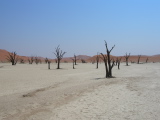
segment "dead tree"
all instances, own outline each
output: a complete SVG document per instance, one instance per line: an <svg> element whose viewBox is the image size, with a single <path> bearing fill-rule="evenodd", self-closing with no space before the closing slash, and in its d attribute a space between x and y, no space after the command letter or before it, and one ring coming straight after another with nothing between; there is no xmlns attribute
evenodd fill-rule
<svg viewBox="0 0 160 120"><path fill-rule="evenodd" d="M147 63L149 59L148 58L147 56L146 63Z"/></svg>
<svg viewBox="0 0 160 120"><path fill-rule="evenodd" d="M83 59L81 59L82 64L83 63L85 63L87 62Z"/></svg>
<svg viewBox="0 0 160 120"><path fill-rule="evenodd" d="M96 69L97 68L98 69L99 57L98 51L97 53L96 59L97 65Z"/></svg>
<svg viewBox="0 0 160 120"><path fill-rule="evenodd" d="M127 52L125 56L123 57L125 57L126 65L127 67L128 65L128 60L130 56L130 52L127 56Z"/></svg>
<svg viewBox="0 0 160 120"><path fill-rule="evenodd" d="M105 43L107 55L105 55L102 53L101 52L102 58L103 62L104 60L106 73L106 78L111 78L112 76L112 68L114 67L114 63L115 63L114 59L112 59L110 58L110 54L113 49L115 46L115 44L109 51L108 48L106 40Z"/></svg>
<svg viewBox="0 0 160 120"><path fill-rule="evenodd" d="M40 61L40 59L36 56L34 59L36 64L38 64Z"/></svg>
<svg viewBox="0 0 160 120"><path fill-rule="evenodd" d="M8 55L6 59L10 62L13 64L11 65L16 65L16 64L18 60L17 54L18 53L14 52L9 53L8 51Z"/></svg>
<svg viewBox="0 0 160 120"><path fill-rule="evenodd" d="M48 59L46 56L45 61L46 65L47 64L49 60Z"/></svg>
<svg viewBox="0 0 160 120"><path fill-rule="evenodd" d="M78 60L76 55L74 53L74 62L76 66L77 64L77 60Z"/></svg>
<svg viewBox="0 0 160 120"><path fill-rule="evenodd" d="M23 64L24 64L24 59L22 58L20 58L20 63Z"/></svg>
<svg viewBox="0 0 160 120"><path fill-rule="evenodd" d="M56 49L55 47L56 51L54 54L56 55L57 59L57 64L58 62L57 69L60 69L60 62L63 57L63 55L67 52L62 52L62 50L60 50L59 45Z"/></svg>
<svg viewBox="0 0 160 120"><path fill-rule="evenodd" d="M141 56L142 55L138 55L138 59L137 64L139 64Z"/></svg>
<svg viewBox="0 0 160 120"><path fill-rule="evenodd" d="M118 58L117 57L118 69L120 69L120 65L122 57Z"/></svg>
<svg viewBox="0 0 160 120"><path fill-rule="evenodd" d="M29 64L32 64L34 60L34 57L32 56L29 58L28 59Z"/></svg>

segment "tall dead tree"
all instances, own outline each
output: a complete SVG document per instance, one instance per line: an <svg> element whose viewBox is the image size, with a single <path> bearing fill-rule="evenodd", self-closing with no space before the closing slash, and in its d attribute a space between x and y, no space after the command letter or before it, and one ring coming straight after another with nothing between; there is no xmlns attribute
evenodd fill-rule
<svg viewBox="0 0 160 120"><path fill-rule="evenodd" d="M98 51L97 53L96 59L97 65L96 69L97 68L98 69L99 57Z"/></svg>
<svg viewBox="0 0 160 120"><path fill-rule="evenodd" d="M118 58L117 57L118 69L120 69L120 65L122 57Z"/></svg>
<svg viewBox="0 0 160 120"><path fill-rule="evenodd" d="M106 78L111 78L112 76L112 67L113 69L114 65L115 62L113 58L112 60L110 54L113 49L115 46L115 44L109 51L108 48L106 40L105 43L107 55L106 55L102 53L101 52L102 58L103 62L104 60L106 73Z"/></svg>
<svg viewBox="0 0 160 120"><path fill-rule="evenodd" d="M62 50L60 50L59 45L56 49L55 47L56 50L54 54L55 54L57 58L57 63L58 63L57 65L57 69L60 69L60 62L63 57L63 55L67 52L62 52Z"/></svg>
<svg viewBox="0 0 160 120"><path fill-rule="evenodd" d="M138 55L138 59L137 64L139 64L141 56L142 55Z"/></svg>
<svg viewBox="0 0 160 120"><path fill-rule="evenodd" d="M10 62L13 64L11 65L16 65L16 64L18 60L17 54L18 53L14 52L9 53L8 51L8 55L6 59Z"/></svg>
<svg viewBox="0 0 160 120"><path fill-rule="evenodd" d="M123 57L125 57L126 65L127 67L128 65L128 60L130 56L130 52L127 56L127 52L125 56Z"/></svg>

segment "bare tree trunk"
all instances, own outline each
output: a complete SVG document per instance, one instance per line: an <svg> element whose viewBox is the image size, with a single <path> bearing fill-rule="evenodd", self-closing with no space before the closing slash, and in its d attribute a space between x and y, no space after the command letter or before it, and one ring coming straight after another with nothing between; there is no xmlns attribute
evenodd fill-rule
<svg viewBox="0 0 160 120"><path fill-rule="evenodd" d="M97 67L96 68L98 69L99 57L99 55L98 52L96 57Z"/></svg>
<svg viewBox="0 0 160 120"><path fill-rule="evenodd" d="M58 63L57 68L58 69L60 69L60 60L57 60Z"/></svg>
<svg viewBox="0 0 160 120"><path fill-rule="evenodd" d="M118 69L120 69L121 58L119 58L118 61Z"/></svg>
<svg viewBox="0 0 160 120"><path fill-rule="evenodd" d="M138 55L138 60L137 64L139 64L141 56L142 55Z"/></svg>

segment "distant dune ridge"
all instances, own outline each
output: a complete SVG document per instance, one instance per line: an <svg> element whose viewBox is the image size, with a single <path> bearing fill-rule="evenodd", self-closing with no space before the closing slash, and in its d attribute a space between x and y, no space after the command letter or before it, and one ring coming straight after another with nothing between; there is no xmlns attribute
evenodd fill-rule
<svg viewBox="0 0 160 120"><path fill-rule="evenodd" d="M142 55L140 59L140 63L143 63L141 62L145 63L147 58L148 58L148 62L160 62L160 54L151 56L146 55ZM82 59L86 61L87 62L96 62L96 56L98 55L95 55L91 57L92 56L82 55L77 55L77 60L78 58L77 62L81 62ZM7 62L6 58L8 54L8 51L6 50L0 49L0 62ZM134 62L132 63L137 63L138 57L138 55L131 55L129 59L129 63ZM74 57L64 57L61 62L67 62L65 63L69 62L73 62L72 61L71 59ZM22 59L26 62L28 62L28 58L32 56L19 56L18 54L19 59ZM120 61L125 62L124 56L112 56L113 59L116 59L118 57L122 57L122 60ZM43 63L44 61L45 63L45 58L43 57L39 57ZM55 62L55 59L49 59L53 62ZM99 61L102 62L102 60Z"/></svg>

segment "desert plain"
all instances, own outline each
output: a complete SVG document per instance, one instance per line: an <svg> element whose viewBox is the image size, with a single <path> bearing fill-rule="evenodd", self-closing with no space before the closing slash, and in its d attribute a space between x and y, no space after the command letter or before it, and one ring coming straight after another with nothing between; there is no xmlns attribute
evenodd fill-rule
<svg viewBox="0 0 160 120"><path fill-rule="evenodd" d="M52 69L48 70L47 64L35 64L31 65L27 64L17 64L15 67L8 63L0 63L0 120L159 120L160 118L160 63L130 64L129 66L125 66L125 63L121 63L120 70L118 70L116 65L113 69L113 74L114 78L105 78L105 67L103 63L99 64L99 68L96 70L96 64L86 63L85 64L79 63L75 67L75 69L72 69L72 63L61 63L61 69L57 70L56 67L56 63L51 63L51 68Z"/></svg>

